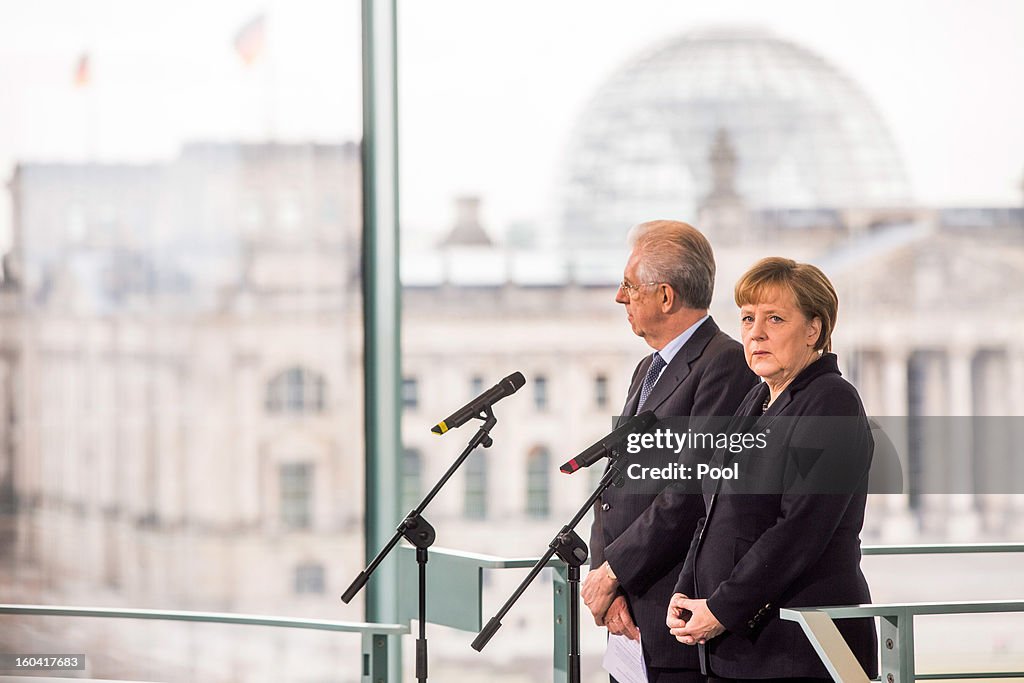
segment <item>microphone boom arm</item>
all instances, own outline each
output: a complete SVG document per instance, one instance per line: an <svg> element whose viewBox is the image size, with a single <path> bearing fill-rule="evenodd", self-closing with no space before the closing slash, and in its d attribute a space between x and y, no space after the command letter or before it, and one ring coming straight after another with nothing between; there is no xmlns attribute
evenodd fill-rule
<svg viewBox="0 0 1024 683"><path fill-rule="evenodd" d="M580 683L579 624L579 597L578 593L579 567L587 560L588 548L575 531L576 527L605 490L617 482L622 477L620 443L610 448L608 453L609 465L597 487L573 517L550 542L547 550L509 598L478 634L470 646L475 650L481 651L501 626L501 620L506 615L553 556L557 554L569 567L570 602L568 664L568 683Z"/></svg>
<svg viewBox="0 0 1024 683"><path fill-rule="evenodd" d="M433 544L436 534L434 528L421 516L422 512L465 460L479 446L490 447L493 442L489 433L497 421L490 405L485 405L478 414L468 419L482 419L483 423L456 460L415 508L402 520L391 539L363 571L359 573L341 597L342 602L349 603L367 582L372 574L404 536L416 549L419 576L418 637L416 643L416 678L419 683L426 683L427 679L426 600L426 567L428 560L428 547Z"/></svg>

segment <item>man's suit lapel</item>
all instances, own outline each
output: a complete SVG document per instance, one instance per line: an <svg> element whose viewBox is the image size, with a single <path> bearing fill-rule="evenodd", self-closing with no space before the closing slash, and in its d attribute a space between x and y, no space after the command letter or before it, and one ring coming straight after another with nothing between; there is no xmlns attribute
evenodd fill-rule
<svg viewBox="0 0 1024 683"><path fill-rule="evenodd" d="M713 319L709 317L694 333L691 337L676 354L672 361L666 368L643 406L644 410L655 410L675 392L677 388L690 374L692 363L701 356L711 339L718 333L719 329ZM645 367L651 366L649 360ZM637 404L633 403L634 412Z"/></svg>

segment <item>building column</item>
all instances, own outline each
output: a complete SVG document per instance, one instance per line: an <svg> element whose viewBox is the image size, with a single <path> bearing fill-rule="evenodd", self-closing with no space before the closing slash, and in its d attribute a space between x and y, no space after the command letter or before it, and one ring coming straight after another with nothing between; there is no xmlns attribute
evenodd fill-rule
<svg viewBox="0 0 1024 683"><path fill-rule="evenodd" d="M1004 414L1009 416L1010 424L1008 431L1009 444L1024 444L1024 358L1020 354L1007 352L1009 376L1008 389L1008 405ZM1024 461L1018 458L1012 463L1010 474L1012 481L1010 488L1011 493L1008 514L1009 516L1007 530L1011 537L1019 537L1024 534Z"/></svg>
<svg viewBox="0 0 1024 683"><path fill-rule="evenodd" d="M881 425L894 446L903 475L903 492L884 495L886 516L881 531L884 543L905 543L913 539L917 531L917 525L910 507L909 453L908 448L907 416L909 415L908 372L909 351L903 348L885 350L882 361L883 401L886 416L890 418Z"/></svg>
<svg viewBox="0 0 1024 683"><path fill-rule="evenodd" d="M981 528L979 515L975 500L973 434L971 422L968 418L973 415L972 353L969 349L955 347L948 350L949 386L949 410L946 429L949 472L948 481L950 488L948 532L952 541L975 541Z"/></svg>
<svg viewBox="0 0 1024 683"><path fill-rule="evenodd" d="M235 392L232 400L238 437L232 465L235 489L231 494L238 519L249 534L260 520L260 461L257 435L259 422L258 411L264 407L266 393L259 380L259 361L256 353L241 343L233 359L235 382Z"/></svg>

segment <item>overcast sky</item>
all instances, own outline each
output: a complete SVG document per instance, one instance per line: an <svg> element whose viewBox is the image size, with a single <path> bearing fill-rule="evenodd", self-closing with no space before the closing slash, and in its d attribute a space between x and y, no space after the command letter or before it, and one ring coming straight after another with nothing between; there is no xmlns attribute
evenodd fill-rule
<svg viewBox="0 0 1024 683"><path fill-rule="evenodd" d="M1024 170L1024 3L1017 0L871 0L851 3L793 0L788 2L558 1L400 0L400 33L403 223L408 230L426 234L446 228L452 220L452 197L462 192L482 195L487 229L498 235L512 221L535 221L551 213L553 186L569 133L588 100L611 72L652 42L708 25L739 24L758 26L815 51L852 78L868 93L890 126L920 203L944 205L1020 205ZM151 161L171 159L188 140L346 140L359 138L359 5L353 0L185 0L163 3L147 0L0 0L0 173L7 178L15 161ZM245 67L231 45L237 29L259 12L267 12L267 47L260 62ZM84 88L73 85L74 64L85 51L91 56L91 82ZM0 244L6 239L10 206L5 195L0 206Z"/></svg>

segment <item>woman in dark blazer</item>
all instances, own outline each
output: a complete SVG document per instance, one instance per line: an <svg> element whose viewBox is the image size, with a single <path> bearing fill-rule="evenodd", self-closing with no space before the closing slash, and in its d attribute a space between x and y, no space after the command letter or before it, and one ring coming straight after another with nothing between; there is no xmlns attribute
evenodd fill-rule
<svg viewBox="0 0 1024 683"><path fill-rule="evenodd" d="M860 541L873 443L868 422L856 389L842 378L830 342L839 303L831 283L817 267L780 258L767 258L754 265L736 284L735 299L740 311L743 347L750 368L765 381L751 390L739 408L731 429L749 434L741 453L720 449L713 465L738 473L736 478L703 481L707 513L698 525L668 610L667 624L679 643L699 647L702 667L710 681L832 680L797 623L780 620L778 608L867 603L872 599L860 567ZM838 620L839 629L869 676L877 676L876 635L872 619Z"/></svg>

